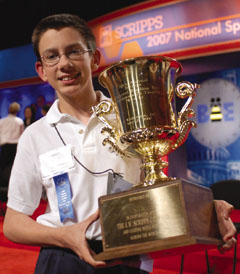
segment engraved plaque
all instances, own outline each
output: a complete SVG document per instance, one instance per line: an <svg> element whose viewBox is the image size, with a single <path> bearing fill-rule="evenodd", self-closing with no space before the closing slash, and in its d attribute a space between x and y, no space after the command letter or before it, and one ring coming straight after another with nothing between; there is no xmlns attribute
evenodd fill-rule
<svg viewBox="0 0 240 274"><path fill-rule="evenodd" d="M103 252L93 257L98 260L106 260L149 253L153 257L170 255L205 249L214 248L221 243L211 189L197 185L182 179L177 180L166 182L159 185L133 189L115 194L103 196L99 198L100 218L102 228L103 246Z"/></svg>
<svg viewBox="0 0 240 274"><path fill-rule="evenodd" d="M179 189L179 185L175 184L162 188L156 188L149 190L144 189L135 193L127 193L124 197L122 193L119 197L115 197L112 198L108 197L100 202L102 203L101 207L103 229L105 236L105 245L109 248L132 244L139 243L143 243L147 241L151 241L168 237L183 235L187 233L185 218L185 211L181 206ZM108 222L110 218L112 221ZM168 206L172 204L174 206Z"/></svg>

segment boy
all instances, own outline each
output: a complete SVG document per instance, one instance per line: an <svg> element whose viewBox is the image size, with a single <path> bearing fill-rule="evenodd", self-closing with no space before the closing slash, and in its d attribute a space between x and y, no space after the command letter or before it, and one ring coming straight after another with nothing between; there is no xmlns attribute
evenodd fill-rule
<svg viewBox="0 0 240 274"><path fill-rule="evenodd" d="M92 106L96 105L103 99L107 100L100 91L94 91L92 80L92 72L98 69L100 58L100 53L96 47L94 36L84 21L77 16L66 14L58 14L43 19L35 29L32 38L34 49L37 57L36 70L43 81L47 81L56 91L58 98L48 112L46 116L27 128L20 140L10 182L8 206L4 224L4 233L10 240L21 243L42 246L35 273L49 273L53 274L68 273L144 273L136 268L132 268L122 265L107 267L105 262L93 260L92 253L101 251L101 233L98 218L97 203L98 197L106 194L107 172L109 170L124 174L124 178L134 184L138 182L140 177L139 160L133 159L123 159L108 151L102 144L103 137L101 133L102 125L90 110ZM45 188L48 201L48 206L45 214L39 216L36 223L29 217L37 207L41 198L42 188ZM70 156L74 155L74 162Z"/></svg>

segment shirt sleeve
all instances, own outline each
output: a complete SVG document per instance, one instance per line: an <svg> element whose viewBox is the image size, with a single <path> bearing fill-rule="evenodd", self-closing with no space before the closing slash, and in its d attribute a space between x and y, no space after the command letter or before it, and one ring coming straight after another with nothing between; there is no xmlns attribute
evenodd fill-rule
<svg viewBox="0 0 240 274"><path fill-rule="evenodd" d="M33 148L33 144L29 135L21 136L24 138L20 138L17 149L17 153L14 162L10 178L8 193L8 201L7 206L15 210L23 213L28 215L32 215L35 210L39 205L42 194L42 186L40 173L39 169L38 158L34 149Z"/></svg>

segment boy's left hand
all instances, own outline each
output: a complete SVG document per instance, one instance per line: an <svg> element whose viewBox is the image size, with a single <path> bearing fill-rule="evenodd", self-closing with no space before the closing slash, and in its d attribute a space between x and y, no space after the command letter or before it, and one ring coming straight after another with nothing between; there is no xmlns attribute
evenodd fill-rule
<svg viewBox="0 0 240 274"><path fill-rule="evenodd" d="M230 215L234 207L230 204L225 201L221 200L214 200L215 207L217 215L218 224L221 235L224 243L219 248L219 252L222 253L229 250L233 248L233 247L236 243L235 235L236 233L236 229L230 217Z"/></svg>

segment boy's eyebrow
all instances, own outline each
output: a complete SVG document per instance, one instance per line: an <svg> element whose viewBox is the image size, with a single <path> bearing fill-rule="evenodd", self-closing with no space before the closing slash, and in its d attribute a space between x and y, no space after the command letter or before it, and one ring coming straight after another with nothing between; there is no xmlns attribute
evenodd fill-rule
<svg viewBox="0 0 240 274"><path fill-rule="evenodd" d="M47 53L45 52L57 51L57 49L55 48L51 48L44 50L42 54Z"/></svg>
<svg viewBox="0 0 240 274"><path fill-rule="evenodd" d="M82 49L84 49L83 45L80 43L72 43L74 44L70 44L65 47L65 51L66 50L70 48L76 47L76 46ZM44 50L42 54L47 53L45 52L57 51L59 50L55 48L49 48L45 50L45 51Z"/></svg>

